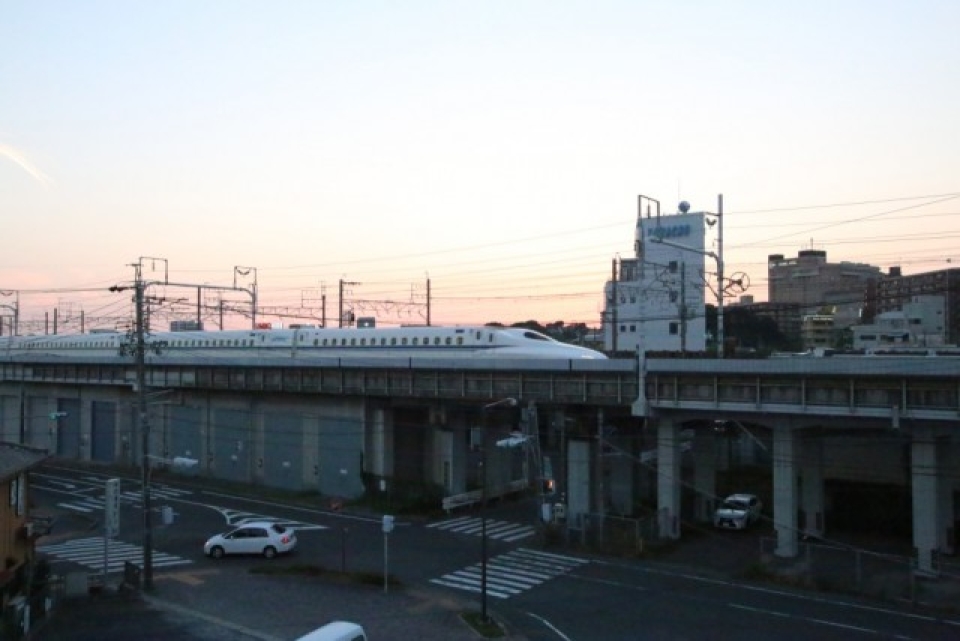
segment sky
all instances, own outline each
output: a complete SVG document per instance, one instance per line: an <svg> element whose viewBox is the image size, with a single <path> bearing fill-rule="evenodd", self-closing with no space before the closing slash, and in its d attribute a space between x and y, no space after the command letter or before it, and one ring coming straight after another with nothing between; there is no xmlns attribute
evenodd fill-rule
<svg viewBox="0 0 960 641"><path fill-rule="evenodd" d="M110 285L130 285L138 265L144 278L190 287L150 285L147 292L188 318L203 284L202 305L239 305L255 287L262 313L292 311L336 324L341 281L346 306L386 323L561 322L600 326L603 286L618 258L632 258L639 194L659 201L665 215L686 199L695 211L717 212L723 196L725 272L747 274L754 299L767 300L767 256L822 248L831 262L861 262L915 273L951 267L960 233L960 4L954 0L757 2L536 1L426 2L181 0L147 1L0 0L0 317L18 306L21 324L49 322L54 312L65 326L82 313L88 328L131 313L130 292L109 292ZM228 314L224 324L250 322Z"/></svg>

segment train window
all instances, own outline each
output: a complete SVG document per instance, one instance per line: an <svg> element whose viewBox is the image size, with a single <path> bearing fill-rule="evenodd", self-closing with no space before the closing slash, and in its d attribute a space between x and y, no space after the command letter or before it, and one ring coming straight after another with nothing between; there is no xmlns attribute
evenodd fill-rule
<svg viewBox="0 0 960 641"><path fill-rule="evenodd" d="M361 338L360 340L360 344L361 346L365 346L366 344L366 340L365 338Z"/></svg>
<svg viewBox="0 0 960 641"><path fill-rule="evenodd" d="M418 343L418 338L416 337L415 336L412 340L412 344L415 345L419 344Z"/></svg>
<svg viewBox="0 0 960 641"><path fill-rule="evenodd" d="M401 344L403 345L407 345L408 339L405 337L404 336L401 340Z"/></svg>
<svg viewBox="0 0 960 641"><path fill-rule="evenodd" d="M355 346L356 344L356 339L354 338L353 337L350 341L351 346Z"/></svg>
<svg viewBox="0 0 960 641"><path fill-rule="evenodd" d="M390 344L391 346L396 345L397 341L396 337L391 337L390 342Z"/></svg>
<svg viewBox="0 0 960 641"><path fill-rule="evenodd" d="M462 345L463 343L463 338L462 336L458 336L457 339L457 345Z"/></svg>
<svg viewBox="0 0 960 641"><path fill-rule="evenodd" d="M488 342L493 342L494 337L492 333L489 334L488 335Z"/></svg>
<svg viewBox="0 0 960 641"><path fill-rule="evenodd" d="M434 344L436 345L440 345L441 341L439 336L438 336L434 338Z"/></svg>
<svg viewBox="0 0 960 641"><path fill-rule="evenodd" d="M548 341L549 339L545 336L536 332L526 332L522 335L527 339L536 340Z"/></svg>
<svg viewBox="0 0 960 641"><path fill-rule="evenodd" d="M452 338L448 336L448 337L445 338L445 344L447 345L451 345L452 341Z"/></svg>
<svg viewBox="0 0 960 641"><path fill-rule="evenodd" d="M314 347L318 346L319 339L315 338L313 340L313 345Z"/></svg>

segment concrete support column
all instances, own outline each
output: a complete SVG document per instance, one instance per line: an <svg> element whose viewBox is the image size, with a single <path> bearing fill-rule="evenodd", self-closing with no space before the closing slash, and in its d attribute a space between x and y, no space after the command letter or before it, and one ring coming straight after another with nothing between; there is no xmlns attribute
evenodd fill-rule
<svg viewBox="0 0 960 641"><path fill-rule="evenodd" d="M443 486L447 495L461 494L467 491L470 474L469 468L470 464L469 449L470 445L470 426L464 414L444 411L441 424L437 426L436 439L439 448L434 476L434 480Z"/></svg>
<svg viewBox="0 0 960 641"><path fill-rule="evenodd" d="M798 503L797 462L796 457L797 449L797 439L794 430L789 427L776 426L773 430L773 489L774 499L773 512L774 524L777 536L777 544L774 554L781 557L795 557L799 552L797 523Z"/></svg>
<svg viewBox="0 0 960 641"><path fill-rule="evenodd" d="M590 485L592 462L590 441L579 439L570 439L567 444L568 455L567 460L568 467L567 476L567 513L568 523L575 527L579 527L583 515L590 513Z"/></svg>
<svg viewBox="0 0 960 641"><path fill-rule="evenodd" d="M669 419L659 419L657 427L658 431L657 441L658 463L657 490L659 522L659 533L662 538L678 539L680 536L681 476L679 426Z"/></svg>
<svg viewBox="0 0 960 641"><path fill-rule="evenodd" d="M609 481L608 495L612 509L623 514L630 514L636 501L635 464L636 459L634 455L637 450L636 443L636 437L628 434L609 437L608 441L613 444L613 456L606 457L604 465Z"/></svg>
<svg viewBox="0 0 960 641"><path fill-rule="evenodd" d="M946 541L946 529L941 512L942 500L941 493L945 484L940 476L939 449L937 440L930 429L918 429L914 434L911 446L911 461L913 516L913 542L916 553L918 571L925 574L936 574L938 570L935 560L936 553L943 548Z"/></svg>
<svg viewBox="0 0 960 641"><path fill-rule="evenodd" d="M802 517L800 524L801 531L804 536L819 538L823 536L825 530L824 517L824 489L822 468L823 446L821 438L817 436L812 436L802 441L800 496L800 508Z"/></svg>
<svg viewBox="0 0 960 641"><path fill-rule="evenodd" d="M940 549L945 554L953 556L956 552L956 535L955 531L956 515L954 501L954 488L956 482L952 475L950 466L952 461L958 460L956 447L945 439L938 444L938 460L939 466L943 473L938 486L940 525Z"/></svg>
<svg viewBox="0 0 960 641"><path fill-rule="evenodd" d="M563 502L569 485L568 472L569 467L567 459L567 445L569 432L575 428L575 421L573 417L568 417L564 411L558 410L552 412L550 420L552 429L556 439L546 451L541 443L542 452L550 451L555 457L553 461L553 473L556 484L556 491L560 501Z"/></svg>
<svg viewBox="0 0 960 641"><path fill-rule="evenodd" d="M695 518L701 522L712 522L713 516L717 504L716 487L717 443L716 432L712 429L708 429L697 432L693 445L694 469L694 487L696 494L696 507Z"/></svg>

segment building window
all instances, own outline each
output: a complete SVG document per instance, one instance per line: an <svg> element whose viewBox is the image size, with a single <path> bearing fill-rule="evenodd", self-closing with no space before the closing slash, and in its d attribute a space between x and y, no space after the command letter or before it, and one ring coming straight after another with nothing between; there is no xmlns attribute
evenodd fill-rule
<svg viewBox="0 0 960 641"><path fill-rule="evenodd" d="M669 325L669 331L670 335L677 335L679 332L679 323L675 322L671 322Z"/></svg>
<svg viewBox="0 0 960 641"><path fill-rule="evenodd" d="M670 261L668 265L669 271L671 273L676 273L678 270L678 262L676 261Z"/></svg>
<svg viewBox="0 0 960 641"><path fill-rule="evenodd" d="M678 298L678 292L674 291L670 291L669 295L670 301L670 302L674 303L677 302Z"/></svg>

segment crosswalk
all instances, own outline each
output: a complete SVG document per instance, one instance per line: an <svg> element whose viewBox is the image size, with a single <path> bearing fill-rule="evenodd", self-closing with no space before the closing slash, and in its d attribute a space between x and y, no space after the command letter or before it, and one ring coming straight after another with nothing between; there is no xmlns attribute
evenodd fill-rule
<svg viewBox="0 0 960 641"><path fill-rule="evenodd" d="M589 562L585 559L521 548L491 558L486 561L486 592L488 596L502 599L506 599L533 588L553 578L566 574ZM482 589L483 566L479 563L431 580L435 584L466 591L480 593Z"/></svg>
<svg viewBox="0 0 960 641"><path fill-rule="evenodd" d="M214 506L210 506L223 516L228 526L232 527L240 525L245 522L256 521L269 521L298 531L311 530L321 530L328 529L328 526L296 520L288 519L284 519L259 513L246 511L236 510Z"/></svg>
<svg viewBox="0 0 960 641"><path fill-rule="evenodd" d="M57 506L71 511L87 514L93 514L104 511L104 493L87 496L80 496L73 500L57 503ZM181 498L192 495L192 491L179 489L167 486L151 486L151 503L157 504L165 500ZM142 491L125 491L120 493L120 500L122 504L130 505L135 507L142 505L143 496Z"/></svg>
<svg viewBox="0 0 960 641"><path fill-rule="evenodd" d="M491 519L486 519L486 534L488 538L501 540L507 542L514 542L534 535L536 531L534 527L529 525L521 525L509 522ZM481 536L483 529L483 523L481 517L465 516L429 524L426 527L469 535Z"/></svg>
<svg viewBox="0 0 960 641"><path fill-rule="evenodd" d="M79 539L75 539L59 543L37 546L37 552L53 557L58 560L73 562L98 571L104 569L105 543L103 536L95 536ZM121 572L128 561L140 566L143 559L143 547L111 539L106 549L107 573ZM151 555L153 568L161 568L192 564L192 560L154 550Z"/></svg>

